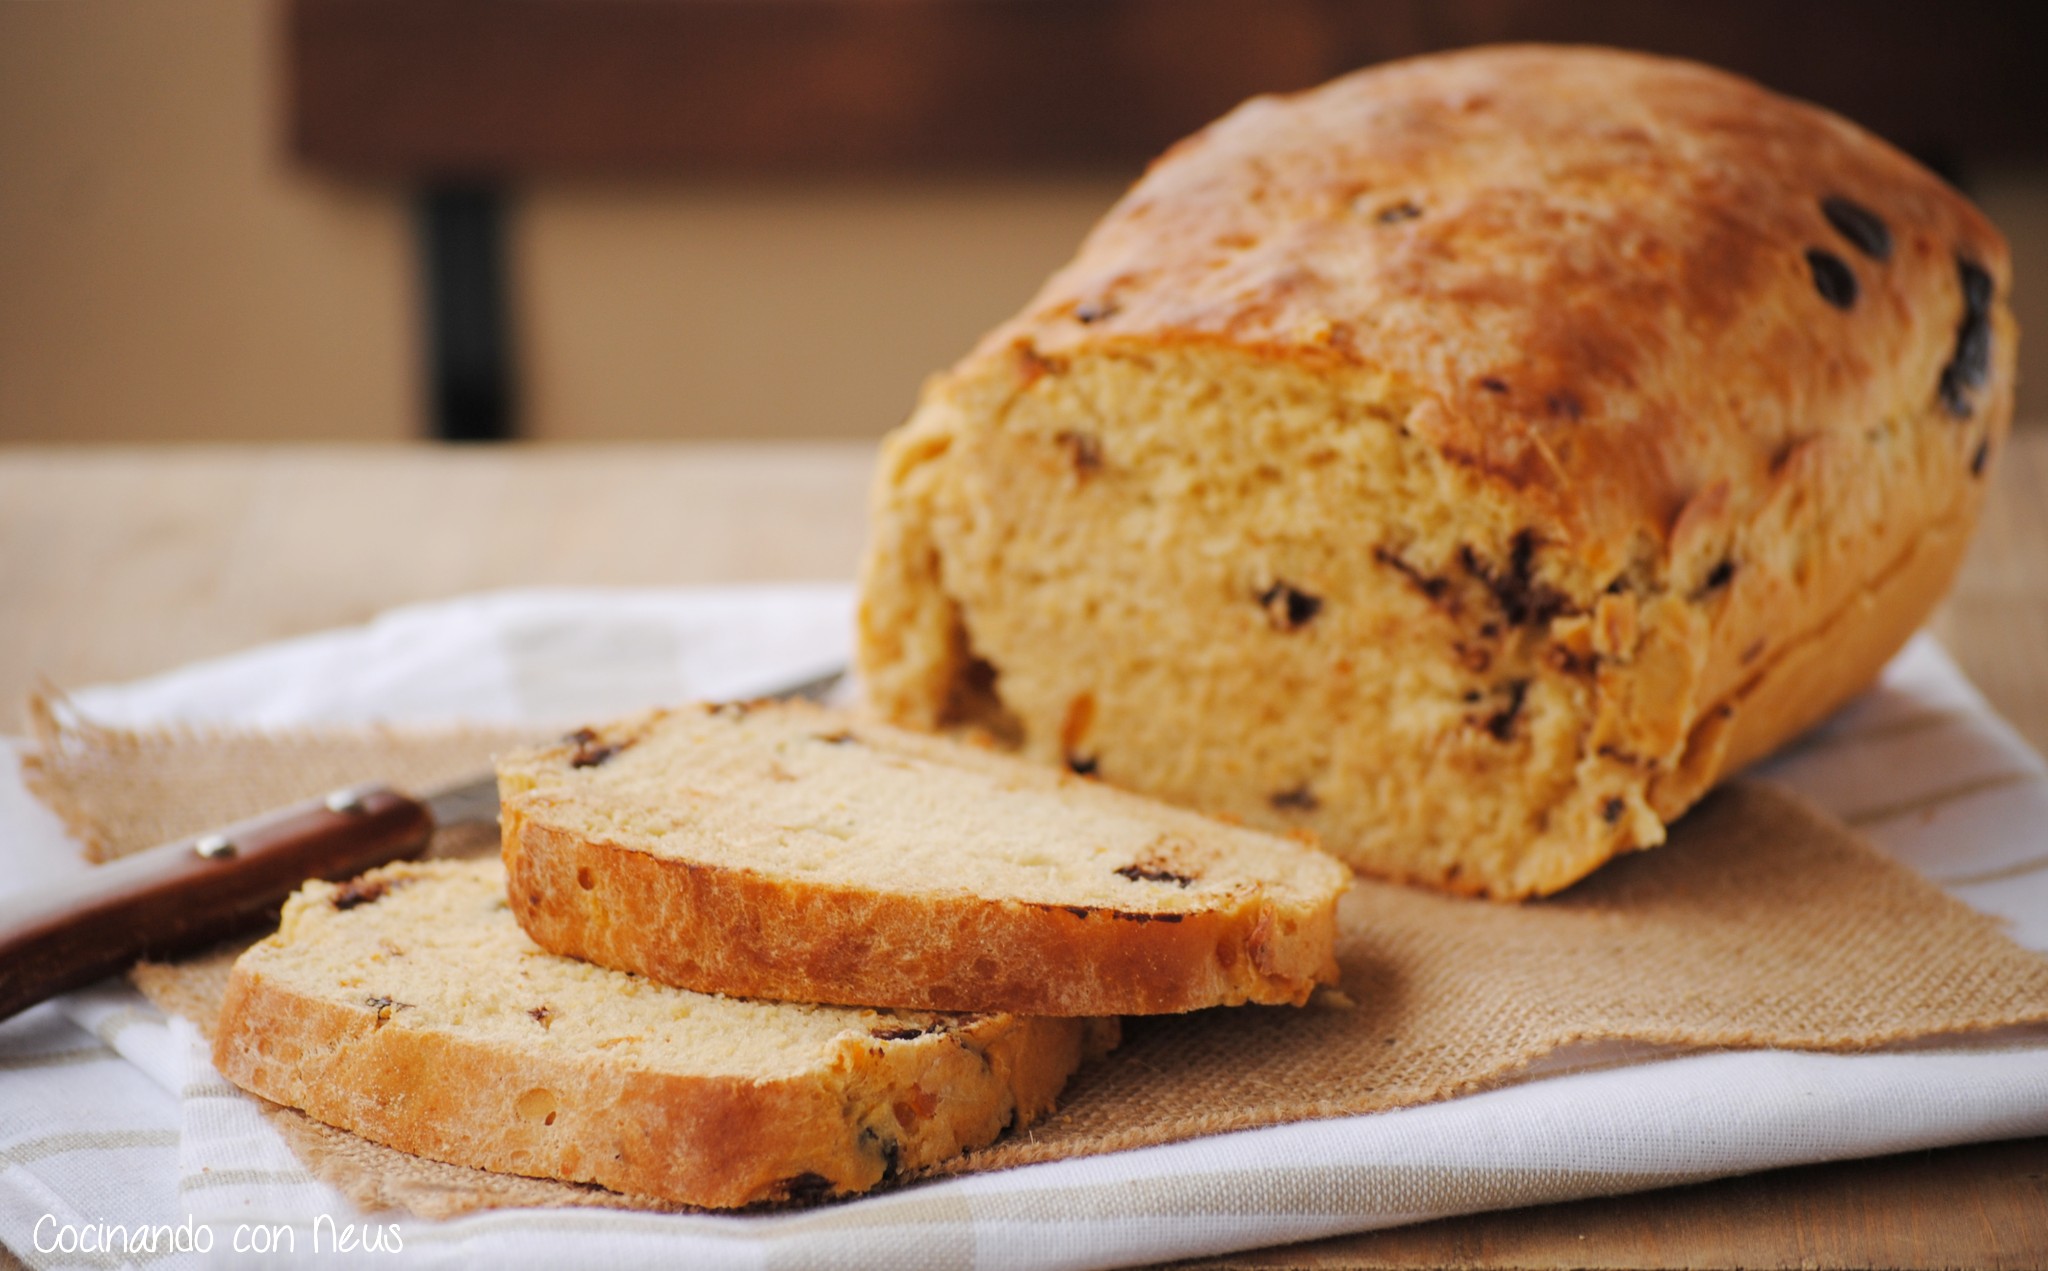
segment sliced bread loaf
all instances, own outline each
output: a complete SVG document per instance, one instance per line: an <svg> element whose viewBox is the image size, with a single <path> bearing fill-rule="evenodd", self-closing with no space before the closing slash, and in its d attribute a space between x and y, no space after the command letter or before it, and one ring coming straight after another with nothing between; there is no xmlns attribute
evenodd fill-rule
<svg viewBox="0 0 2048 1271"><path fill-rule="evenodd" d="M1277 830L1304 827L1361 870L1459 891L1511 898L1556 892L1617 854L1649 846L1713 784L1795 736L1863 688L1931 611L1957 569L2012 421L2016 340L2009 248L1977 208L1903 154L1841 119L1700 65L1592 48L1493 46L1385 64L1294 96L1257 98L1173 148L1147 172L1028 306L927 387L913 418L884 445L862 593L859 663L871 708L894 723L933 730L993 719L1040 763L1083 763L1122 787Z"/></svg>
<svg viewBox="0 0 2048 1271"><path fill-rule="evenodd" d="M1005 1015L947 1016L735 1000L691 993L545 953L522 934L507 910L498 861L391 865L345 885L311 882L287 903L280 930L237 961L215 1037L215 1066L238 1086L370 1139L430 1158L510 1173L596 1183L611 1189L717 1208L862 1191L900 1171L928 1166L1044 1115L1086 1052L1115 1044L1115 1021L1029 1019Z"/></svg>
<svg viewBox="0 0 2048 1271"><path fill-rule="evenodd" d="M1077 1016L1177 1012L1219 1004L1304 1002L1318 982L1335 981L1334 910L1350 872L1319 851L956 742L901 730L801 703L750 703L650 713L500 760L501 822L513 914L542 947L699 991L792 1000Z"/></svg>

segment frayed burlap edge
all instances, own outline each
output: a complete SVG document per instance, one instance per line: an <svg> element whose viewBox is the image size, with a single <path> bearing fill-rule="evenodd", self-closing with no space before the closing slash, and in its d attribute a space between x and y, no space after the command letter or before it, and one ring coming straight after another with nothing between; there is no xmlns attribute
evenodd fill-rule
<svg viewBox="0 0 2048 1271"><path fill-rule="evenodd" d="M88 860L99 862L265 812L286 803L367 781L386 781L415 794L487 772L493 755L536 740L533 730L460 727L426 730L373 726L345 729L253 730L189 725L142 730L111 727L89 719L58 688L45 682L27 701L25 717L33 747L22 757L23 782L80 843Z"/></svg>

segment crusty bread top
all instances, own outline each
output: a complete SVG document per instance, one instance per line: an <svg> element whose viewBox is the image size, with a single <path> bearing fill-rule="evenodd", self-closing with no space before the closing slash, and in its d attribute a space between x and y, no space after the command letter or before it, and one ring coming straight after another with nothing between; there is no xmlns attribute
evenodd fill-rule
<svg viewBox="0 0 2048 1271"><path fill-rule="evenodd" d="M1716 481L1750 481L1814 436L1864 429L1912 404L1935 403L1966 326L1964 265L1988 272L2000 341L2010 342L2008 252L1999 234L1965 199L1895 149L1838 117L1702 65L1599 49L1507 45L1387 64L1294 96L1256 98L1162 156L1019 318L993 332L961 369L1003 358L1031 367L1084 350L1205 341L1384 372L1411 402L1403 425L1450 456L1519 490L1588 572L1610 575L1666 541L1685 503ZM1846 213L1823 206L1841 199L1880 222L1882 242ZM2009 348L1991 357L1991 376L2010 377Z"/></svg>
<svg viewBox="0 0 2048 1271"><path fill-rule="evenodd" d="M1020 760L796 702L702 706L644 715L499 760L501 798L523 817L588 841L773 879L916 898L972 898L995 904L1087 907L1137 915L1236 910L1251 896L1289 915L1327 912L1351 878L1344 866L1309 846L1220 822Z"/></svg>

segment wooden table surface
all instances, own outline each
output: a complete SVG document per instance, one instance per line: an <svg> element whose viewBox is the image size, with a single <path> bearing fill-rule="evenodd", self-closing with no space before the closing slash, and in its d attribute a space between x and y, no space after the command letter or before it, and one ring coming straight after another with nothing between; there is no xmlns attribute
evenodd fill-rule
<svg viewBox="0 0 2048 1271"><path fill-rule="evenodd" d="M541 584L656 585L850 578L860 547L871 446L840 444L549 449L305 448L0 449L0 712L43 677L62 687L137 676L282 637L363 620L392 605L490 588ZM2048 1138L1797 1169L1654 1193L1463 1218L1214 1261L1220 1267L2038 1266L2048 1261ZM1934 627L1983 692L2037 747L2048 751L2048 498L2048 429L2021 429L1996 468L1994 499L1961 580Z"/></svg>

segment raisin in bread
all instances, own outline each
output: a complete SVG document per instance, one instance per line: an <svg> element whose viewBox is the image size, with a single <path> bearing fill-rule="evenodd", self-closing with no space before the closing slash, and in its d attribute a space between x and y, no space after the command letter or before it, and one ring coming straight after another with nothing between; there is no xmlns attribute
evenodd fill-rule
<svg viewBox="0 0 2048 1271"><path fill-rule="evenodd" d="M1317 983L1335 979L1334 908L1351 875L1339 862L1303 844L1228 825L1015 759L799 703L750 703L655 712L500 759L501 826L512 910L534 940L551 950L694 989L764 998L1051 1015L1155 1014L1237 1003L1303 1003Z"/></svg>
<svg viewBox="0 0 2048 1271"><path fill-rule="evenodd" d="M1904 155L1842 119L1703 66L1595 48L1495 47L1386 65L1295 96L1255 99L1166 153L1025 309L928 388L883 452L864 573L859 660L872 706L895 723L927 729L979 723L1037 760L1271 829L1307 827L1355 866L1389 877L1508 898L1556 891L1620 852L1650 846L1714 782L1803 730L1864 686L1936 603L1956 569L2011 416L2015 338L2006 245L1970 203Z"/></svg>
<svg viewBox="0 0 2048 1271"><path fill-rule="evenodd" d="M546 953L524 937L507 910L499 861L391 865L347 884L309 883L287 903L279 933L253 946L235 965L215 1038L214 1063L234 1084L356 1134L426 1157L490 1170L600 1184L612 1189L716 1208L862 1191L898 1172L927 1167L1044 1115L1084 1055L1114 1044L1115 1022L917 1014L733 1000L687 992Z"/></svg>

